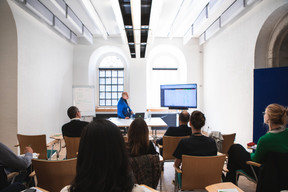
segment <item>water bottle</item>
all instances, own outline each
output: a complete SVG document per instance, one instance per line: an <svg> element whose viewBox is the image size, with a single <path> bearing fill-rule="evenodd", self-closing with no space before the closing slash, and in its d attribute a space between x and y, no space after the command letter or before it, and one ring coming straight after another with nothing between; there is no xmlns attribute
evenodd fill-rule
<svg viewBox="0 0 288 192"><path fill-rule="evenodd" d="M151 113L149 108L148 113L148 119L150 122L151 118Z"/></svg>

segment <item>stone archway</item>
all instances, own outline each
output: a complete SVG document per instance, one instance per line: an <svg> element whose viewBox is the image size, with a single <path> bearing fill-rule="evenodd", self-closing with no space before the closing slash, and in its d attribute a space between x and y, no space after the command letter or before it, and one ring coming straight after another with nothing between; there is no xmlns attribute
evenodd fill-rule
<svg viewBox="0 0 288 192"><path fill-rule="evenodd" d="M256 44L255 51L255 69L260 68L266 68L279 67L288 66L288 8L288 3L274 11L267 19L263 25L259 33Z"/></svg>

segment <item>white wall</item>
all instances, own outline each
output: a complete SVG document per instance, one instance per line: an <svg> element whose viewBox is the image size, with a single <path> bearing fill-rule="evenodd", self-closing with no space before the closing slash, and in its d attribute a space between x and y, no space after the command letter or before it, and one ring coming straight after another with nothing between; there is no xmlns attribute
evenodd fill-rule
<svg viewBox="0 0 288 192"><path fill-rule="evenodd" d="M208 126L213 130L217 130L226 133L236 132L236 141L244 145L252 140L253 126L253 80L254 58L255 46L258 34L263 24L269 15L277 8L287 2L286 0L280 0L274 1L268 0L264 0L234 23L224 28L217 34L203 45L203 75L204 81L203 85L204 93L204 110L207 120L206 128Z"/></svg>
<svg viewBox="0 0 288 192"><path fill-rule="evenodd" d="M44 24L40 22L11 1L9 3L13 13L16 22L18 39L18 133L25 134L46 134L47 138L52 134L61 132L61 126L69 120L66 114L67 109L72 103L73 47L68 41L51 30Z"/></svg>
<svg viewBox="0 0 288 192"><path fill-rule="evenodd" d="M0 23L1 27L0 36L0 104L1 108L0 119L0 142L8 146L12 150L16 151L16 148L12 146L15 145L17 141L16 137L17 131L17 60L17 34L15 22L10 8L6 0L2 0L0 3Z"/></svg>

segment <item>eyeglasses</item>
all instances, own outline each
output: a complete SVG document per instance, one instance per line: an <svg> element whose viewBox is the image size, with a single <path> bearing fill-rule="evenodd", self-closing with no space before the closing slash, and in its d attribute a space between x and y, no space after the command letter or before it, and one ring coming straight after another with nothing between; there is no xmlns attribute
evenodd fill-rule
<svg viewBox="0 0 288 192"><path fill-rule="evenodd" d="M264 115L267 113L265 111L261 113Z"/></svg>

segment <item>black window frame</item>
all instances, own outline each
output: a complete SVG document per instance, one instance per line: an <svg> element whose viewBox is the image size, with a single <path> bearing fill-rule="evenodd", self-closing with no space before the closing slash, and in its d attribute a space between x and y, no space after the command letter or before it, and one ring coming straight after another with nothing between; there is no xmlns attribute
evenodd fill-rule
<svg viewBox="0 0 288 192"><path fill-rule="evenodd" d="M99 78L98 77L99 83L99 107L117 107L117 103L116 105L113 105L113 100L115 101L116 99L118 103L119 98L120 100L121 95L124 90L124 85L125 79L124 68L99 68ZM117 81L116 85L115 82L113 85L112 77L112 73L113 71L117 71ZM117 93L117 97L115 100L115 98L113 99L112 95L113 93ZM117 91L112 91L112 86L116 86L117 87ZM100 73L104 71L105 71L105 75L103 78L100 74ZM103 84L105 88L106 89L103 91L101 91L100 87L103 86ZM111 86L111 90L109 91L106 90L107 88L107 86ZM119 76L119 71L121 71L123 72L123 76ZM109 78L111 79L111 82L109 83L106 82L108 77ZM108 71L112 71L111 72L110 76L106 76ZM121 79L122 77L123 83L121 84L119 83L119 79ZM123 86L123 90L119 91L119 86ZM111 105L107 104L107 100L108 101L111 100ZM104 101L105 105L101 105L101 101L105 100ZM105 97L110 93L111 93L110 98ZM104 100L103 97L101 99L101 94L104 93ZM104 84L102 82L101 79L104 79ZM113 78L115 78L114 76ZM119 94L120 92L121 94Z"/></svg>

